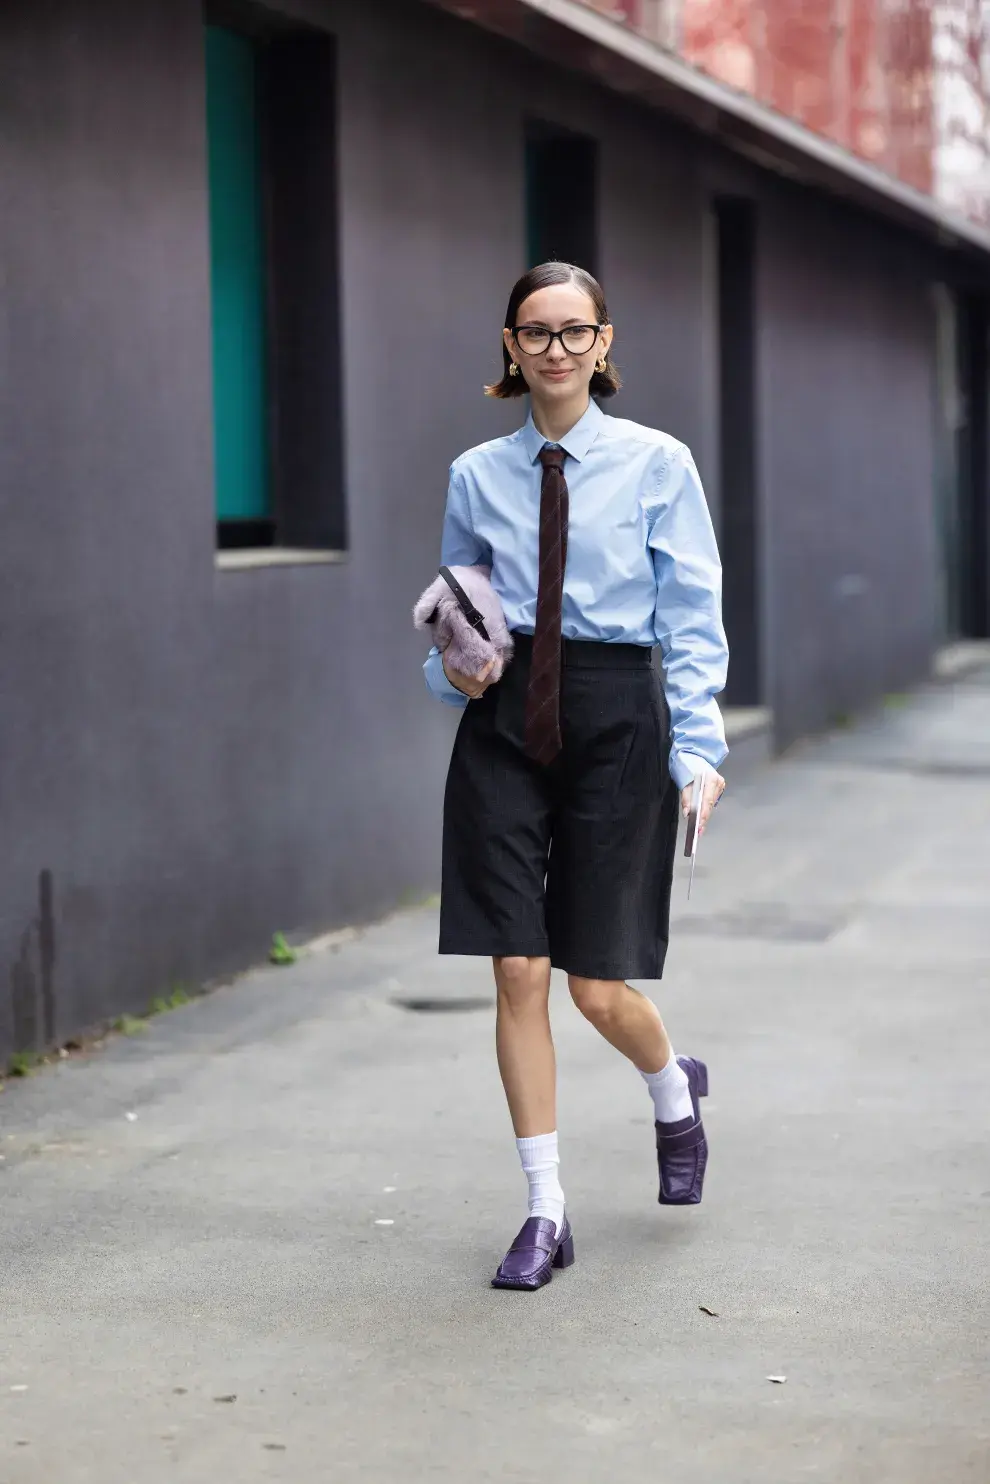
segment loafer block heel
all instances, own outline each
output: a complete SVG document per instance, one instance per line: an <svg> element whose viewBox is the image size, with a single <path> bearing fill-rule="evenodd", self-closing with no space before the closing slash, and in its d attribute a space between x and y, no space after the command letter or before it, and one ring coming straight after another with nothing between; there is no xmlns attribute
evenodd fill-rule
<svg viewBox="0 0 990 1484"><path fill-rule="evenodd" d="M566 1268L574 1264L575 1256L573 1235L568 1228L568 1235L562 1238L552 1262L553 1267L559 1269Z"/></svg>

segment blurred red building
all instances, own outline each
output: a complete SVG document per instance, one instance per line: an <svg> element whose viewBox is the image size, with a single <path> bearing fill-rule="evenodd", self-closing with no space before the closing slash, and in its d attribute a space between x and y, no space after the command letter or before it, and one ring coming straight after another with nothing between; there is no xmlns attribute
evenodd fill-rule
<svg viewBox="0 0 990 1484"><path fill-rule="evenodd" d="M751 97L982 226L990 221L990 8L981 0L756 0L580 0L588 7L670 50L721 83Z"/></svg>

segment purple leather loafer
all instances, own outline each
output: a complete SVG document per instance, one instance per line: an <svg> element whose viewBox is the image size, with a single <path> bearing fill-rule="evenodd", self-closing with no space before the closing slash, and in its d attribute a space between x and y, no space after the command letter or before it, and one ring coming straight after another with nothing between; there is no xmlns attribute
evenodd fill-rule
<svg viewBox="0 0 990 1484"><path fill-rule="evenodd" d="M688 1076L693 1112L692 1116L673 1123L656 1122L656 1140L660 1181L659 1200L660 1204L683 1205L700 1203L708 1154L708 1146L700 1116L699 1100L708 1094L708 1074L706 1064L689 1057L677 1057L678 1063Z"/></svg>
<svg viewBox="0 0 990 1484"><path fill-rule="evenodd" d="M552 1269L568 1267L574 1262L574 1242L570 1224L566 1216L558 1238L555 1223L547 1218L531 1217L527 1219L500 1265L492 1282L493 1287L526 1290L535 1290L551 1281Z"/></svg>

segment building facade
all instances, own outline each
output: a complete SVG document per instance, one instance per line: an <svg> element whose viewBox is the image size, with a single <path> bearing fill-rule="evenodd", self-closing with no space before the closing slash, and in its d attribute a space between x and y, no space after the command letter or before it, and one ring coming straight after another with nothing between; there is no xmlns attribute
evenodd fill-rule
<svg viewBox="0 0 990 1484"><path fill-rule="evenodd" d="M1 1050L30 1049L147 1002L173 982L200 983L257 961L275 929L305 934L370 917L436 889L442 787L454 718L425 697L410 606L434 572L449 460L466 447L511 429L519 413L481 396L496 369L507 290L531 260L553 255L585 261L605 282L626 386L614 411L665 428L693 446L719 529L733 660L728 703L770 708L778 748L922 676L945 636L987 634L987 246L980 215L786 117L665 44L658 12L612 16L574 1L448 7L409 0L283 0L274 6L191 0L11 0L0 13L0 812Z"/></svg>

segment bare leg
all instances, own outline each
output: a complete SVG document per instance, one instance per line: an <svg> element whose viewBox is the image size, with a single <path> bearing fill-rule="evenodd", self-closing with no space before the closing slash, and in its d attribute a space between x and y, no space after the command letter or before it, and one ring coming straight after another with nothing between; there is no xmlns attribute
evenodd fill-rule
<svg viewBox="0 0 990 1484"><path fill-rule="evenodd" d="M697 1110L697 1099L707 1094L707 1070L703 1064L686 1059L690 1070L679 1060L673 1062L670 1042L655 1004L623 982L595 980L569 976L571 995L583 1014L610 1043L631 1060L645 1077L654 1106L660 1179L660 1203L667 1205L694 1205L701 1200L708 1146Z"/></svg>
<svg viewBox="0 0 990 1484"><path fill-rule="evenodd" d="M630 1059L640 1071L650 1073L657 1072L667 1065L671 1055L671 1045L658 1010L651 1000L621 981L605 981L569 976L569 987L573 1000L581 1012L610 1044Z"/></svg>
<svg viewBox="0 0 990 1484"><path fill-rule="evenodd" d="M497 994L496 1045L499 1068L516 1138L527 1138L556 1131L556 1066L549 1016L550 963L548 958L507 957L494 960Z"/></svg>

